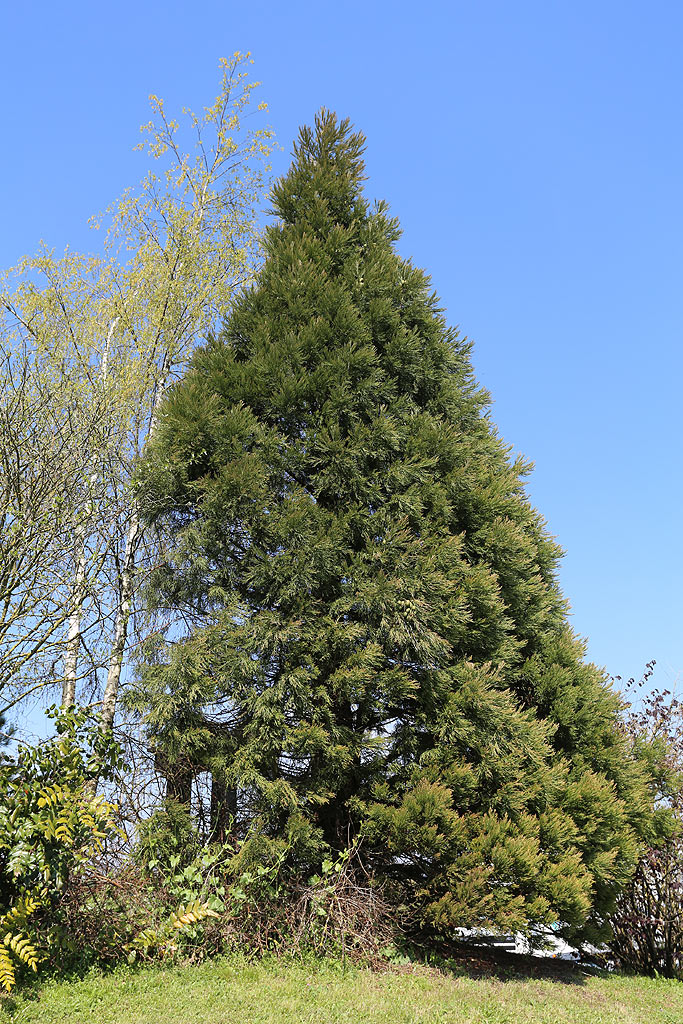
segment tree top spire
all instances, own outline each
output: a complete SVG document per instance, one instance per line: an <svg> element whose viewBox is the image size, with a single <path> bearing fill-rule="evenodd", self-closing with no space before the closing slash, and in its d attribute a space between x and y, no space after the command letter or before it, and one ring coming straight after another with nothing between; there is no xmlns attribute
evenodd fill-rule
<svg viewBox="0 0 683 1024"><path fill-rule="evenodd" d="M365 179L365 164L363 158L366 142L364 134L354 130L349 118L339 119L335 112L322 108L315 116L314 125L302 126L293 148L293 162L288 172L275 185L272 191L274 213L288 223L307 215L314 223L324 214L335 222L347 225L357 216L365 216L368 207L362 195L362 184Z"/></svg>

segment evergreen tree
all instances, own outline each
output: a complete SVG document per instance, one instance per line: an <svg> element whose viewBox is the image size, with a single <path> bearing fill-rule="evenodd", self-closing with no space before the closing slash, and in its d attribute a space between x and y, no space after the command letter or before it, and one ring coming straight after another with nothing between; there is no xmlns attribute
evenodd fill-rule
<svg viewBox="0 0 683 1024"><path fill-rule="evenodd" d="M362 194L364 138L326 111L300 132L291 169L272 191L277 222L266 231L264 264L255 286L240 297L220 337L208 341L166 402L143 468L140 491L149 517L167 534L168 561L154 577L157 605L182 611L191 627L183 639L160 646L141 672L137 706L146 708L153 740L186 781L196 767L212 770L241 827L262 843L289 840L309 863L361 833L366 857L418 910L422 923L441 933L477 925L516 929L560 920L584 936L597 934L618 890L631 874L639 840L652 828L644 779L619 726L620 703L567 625L566 607L555 578L560 551L524 492L525 463L513 459L488 416L488 396L473 379L469 344L446 324L425 274L395 252L399 229L382 202L371 209Z"/></svg>

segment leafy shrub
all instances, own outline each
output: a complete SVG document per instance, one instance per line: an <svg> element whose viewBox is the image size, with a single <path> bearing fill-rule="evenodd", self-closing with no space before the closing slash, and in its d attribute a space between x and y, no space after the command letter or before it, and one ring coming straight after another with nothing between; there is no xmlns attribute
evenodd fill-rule
<svg viewBox="0 0 683 1024"><path fill-rule="evenodd" d="M166 960L179 954L200 958L221 949L221 940L214 929L209 937L204 934L204 923L210 923L226 910L224 869L217 864L233 854L219 845L202 848L188 812L182 805L170 802L139 825L137 842L120 862L108 867L94 860L81 864L63 891L55 915L61 926L60 960L82 966L115 964L122 959Z"/></svg>
<svg viewBox="0 0 683 1024"><path fill-rule="evenodd" d="M163 807L157 810L137 826L137 842L133 850L134 862L140 866L144 873L155 877L172 875L180 865L188 866L202 849L188 809L185 805L168 798Z"/></svg>
<svg viewBox="0 0 683 1024"><path fill-rule="evenodd" d="M220 915L205 903L194 901L172 912L160 927L142 929L127 946L129 962L134 962L136 958L150 959L152 954L157 958L166 958L175 954L178 950L177 939L180 934L188 931L207 918L216 918Z"/></svg>
<svg viewBox="0 0 683 1024"><path fill-rule="evenodd" d="M323 861L317 875L302 875L286 841L256 861L250 838L234 843L215 844L201 849L189 861L173 848L164 829L169 820L159 816L151 829L163 845L152 844L153 856L145 862L143 854L149 851L147 829L143 829L144 845L135 849L135 865L129 861L117 871L103 874L92 864L84 865L73 876L59 906L59 916L70 944L62 947L63 964L68 954L82 964L115 964L125 955L130 960L203 959L214 954L236 950L253 953L332 955L378 962L385 959L383 951L393 946L397 932L389 906L382 893L365 872L356 846ZM170 854L164 861L158 857L161 847Z"/></svg>
<svg viewBox="0 0 683 1024"><path fill-rule="evenodd" d="M365 871L357 845L353 844L335 856L324 859L318 873L306 877L290 869L286 847L273 861L251 867L237 875L227 894L227 911L223 924L226 948L248 949L256 953L331 955L377 963L385 959L383 951L392 946L397 935L396 914L384 897L383 891Z"/></svg>
<svg viewBox="0 0 683 1024"><path fill-rule="evenodd" d="M631 714L626 724L633 743L649 766L652 790L656 811L651 841L641 854L632 881L619 895L611 921L613 936L610 949L621 966L638 972L683 978L683 703L669 691L654 690L642 700L639 710ZM652 673L652 662L640 686Z"/></svg>
<svg viewBox="0 0 683 1024"><path fill-rule="evenodd" d="M102 733L96 723L88 723L84 711L53 709L51 713L56 723L56 736L36 746L19 745L14 756L4 754L0 770L0 930L6 934L0 949L0 984L9 990L15 982L14 960L35 969L39 961L48 955L40 949L60 941L59 921L55 913L60 894L74 872L91 858L116 831L115 806L93 790L96 780L111 778L118 764L118 749L109 736Z"/></svg>
<svg viewBox="0 0 683 1024"><path fill-rule="evenodd" d="M0 941L0 985L10 992L16 982L15 969L12 955L20 962L36 971L41 955L27 933L27 919L39 906L38 902L30 897L26 897L17 901L14 906L0 917L0 935L4 935Z"/></svg>
<svg viewBox="0 0 683 1024"><path fill-rule="evenodd" d="M95 781L111 779L118 764L118 749L111 738L87 720L84 712L53 709L51 713L56 723L57 735L35 746L19 745L14 757L5 755L0 768L0 879L3 908L14 898L29 892L49 901L64 885L74 867L94 853L115 830L115 806L93 790Z"/></svg>
<svg viewBox="0 0 683 1024"><path fill-rule="evenodd" d="M166 911L179 906L203 907L207 927L188 928L179 949L196 956L234 949L249 950L257 954L305 953L380 957L380 950L392 943L396 932L387 903L364 869L356 844L348 847L335 856L324 857L317 874L302 873L299 858L302 837L297 833L273 842L251 832L244 839L201 848L187 812L181 805L171 803L143 824L135 856L143 877L153 884L157 900ZM167 924L153 929L158 936L170 935ZM157 946L151 941L145 955L151 955ZM143 933L134 945L147 941ZM193 859L187 858L188 851L195 851Z"/></svg>

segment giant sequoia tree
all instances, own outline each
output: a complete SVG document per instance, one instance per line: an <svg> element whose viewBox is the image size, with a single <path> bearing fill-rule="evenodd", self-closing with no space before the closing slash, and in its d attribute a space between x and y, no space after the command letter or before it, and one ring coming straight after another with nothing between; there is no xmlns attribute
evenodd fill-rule
<svg viewBox="0 0 683 1024"><path fill-rule="evenodd" d="M651 828L643 776L619 729L619 702L571 632L555 575L560 552L522 488L525 466L512 458L487 415L487 396L473 378L468 344L446 325L426 276L394 251L399 229L382 202L371 209L363 195L363 137L324 111L312 128L302 128L290 172L272 190L277 222L266 231L264 264L255 286L242 295L220 336L207 342L166 402L144 465L140 491L148 515L167 536L168 558L155 577L158 606L182 612L189 631L160 646L141 672L139 696L176 796L185 798L192 771L212 770L217 786L214 803L226 800L240 829L264 842L286 836L309 862L360 833L366 858L419 908L422 921L442 933L459 925L492 924L510 929L559 920L593 935L634 864L638 840Z"/></svg>

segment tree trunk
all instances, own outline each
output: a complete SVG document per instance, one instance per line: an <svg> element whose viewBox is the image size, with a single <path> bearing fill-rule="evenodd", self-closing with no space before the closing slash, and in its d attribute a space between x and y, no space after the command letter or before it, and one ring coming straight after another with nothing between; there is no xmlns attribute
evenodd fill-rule
<svg viewBox="0 0 683 1024"><path fill-rule="evenodd" d="M77 551L76 574L73 594L74 598L74 606L69 619L66 653L64 659L64 677L62 689L62 705L66 707L74 705L76 700L77 667L80 644L80 634L82 607L85 594L85 547L83 526L79 524L76 528L76 547Z"/></svg>
<svg viewBox="0 0 683 1024"><path fill-rule="evenodd" d="M115 630L102 705L102 730L112 730L120 682L121 672L131 611L136 553L141 531L137 513L134 512L129 525L120 577L119 603L116 614Z"/></svg>
<svg viewBox="0 0 683 1024"><path fill-rule="evenodd" d="M82 609L85 596L85 574L86 566L85 543L85 526L80 522L75 528L77 558L74 591L74 607L69 619L66 653L64 660L64 677L62 695L62 706L74 706L76 699L77 665L80 645ZM120 318L116 316L110 323L104 350L102 354L100 372L100 381L103 392L107 383L109 351L114 333ZM92 494L88 509L91 515L93 511ZM97 479L97 473L90 477L91 486Z"/></svg>
<svg viewBox="0 0 683 1024"><path fill-rule="evenodd" d="M227 786L221 773L212 773L210 816L210 823L211 839L224 844L231 829L231 825L236 816L237 808L237 793L236 788Z"/></svg>
<svg viewBox="0 0 683 1024"><path fill-rule="evenodd" d="M116 615L115 631L102 706L102 727L104 731L112 729L119 689L121 672L131 610L134 580L135 558L142 528L134 505L127 536L123 562L120 575L119 596L119 604ZM168 351L164 357L161 374L157 381L149 427L148 438L152 436L156 426L158 413L169 372L170 359Z"/></svg>
<svg viewBox="0 0 683 1024"><path fill-rule="evenodd" d="M192 767L186 762L171 762L165 753L158 748L154 750L154 768L162 776L165 786L165 797L185 805L189 810L191 805L192 785L194 774Z"/></svg>

